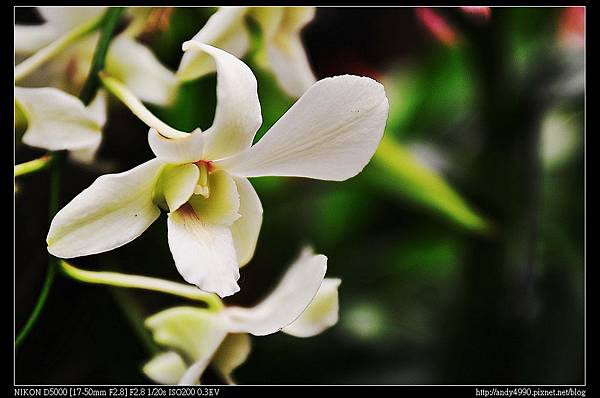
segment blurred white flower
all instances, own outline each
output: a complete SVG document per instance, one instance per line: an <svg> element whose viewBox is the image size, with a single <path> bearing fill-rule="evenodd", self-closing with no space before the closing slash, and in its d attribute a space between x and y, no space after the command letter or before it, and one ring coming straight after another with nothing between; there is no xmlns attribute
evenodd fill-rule
<svg viewBox="0 0 600 398"><path fill-rule="evenodd" d="M128 28L115 37L110 46L107 56L105 70L113 76L124 82L132 91L144 101L161 105L166 105L173 99L177 85L177 80L173 72L163 66L149 49L135 40L135 36L139 33L146 15L146 9L133 8L127 13L131 20ZM17 60L22 60L73 30L101 16L107 7L37 7L39 12L46 22L40 25L14 25L15 40L15 56ZM100 33L93 33L82 38L66 48L24 79L18 84L33 87L52 86L71 93L78 93L85 82Z"/></svg>
<svg viewBox="0 0 600 398"><path fill-rule="evenodd" d="M547 112L542 121L541 132L541 157L544 164L548 169L553 169L560 166L573 157L581 145L583 133L576 114L570 114L560 111L557 107Z"/></svg>
<svg viewBox="0 0 600 398"><path fill-rule="evenodd" d="M88 164L93 161L102 139L101 130L106 121L107 103L104 92L100 91L94 101L87 108L71 93L78 93L86 80L99 36L98 32L88 35L76 33L74 42L65 48L58 46L59 52L51 51L51 58L43 63L34 62L23 75L15 73L21 87L15 87L16 119L27 128L22 140L27 145L50 150L69 150L72 159ZM106 59L106 69L124 82L145 101L161 104L166 104L172 99L177 83L173 73L161 65L149 49L135 41L134 36L139 33L147 9L134 9L128 13L132 21L127 29L113 40ZM26 61L57 41L76 31L86 32L89 25L101 17L106 7L38 7L39 12L46 22L39 25L15 25L15 59ZM19 69L20 63L15 68L15 72Z"/></svg>
<svg viewBox="0 0 600 398"><path fill-rule="evenodd" d="M69 150L72 157L81 162L88 163L92 161L101 142L102 136L102 129L106 120L106 96L104 91L100 90L93 101L86 107L78 98L55 88L31 88L15 87L15 112L27 127L21 141L28 145L53 151L62 150Z"/></svg>
<svg viewBox="0 0 600 398"><path fill-rule="evenodd" d="M224 297L238 292L239 267L244 265L252 258L262 222L262 204L247 177L272 176L296 176L327 180L341 181L357 175L371 159L383 135L388 111L388 103L383 86L370 78L347 75L324 79L314 84L256 144L252 145L254 136L262 122L256 79L248 67L233 55L214 47L193 41L184 43L185 51L204 51L214 58L217 70L217 108L212 126L204 132L197 129L190 134L178 131L164 124L147 110L136 97L114 79L103 77L104 84L150 126L149 144L157 157L124 173L103 175L58 212L51 224L47 239L49 252L58 257L69 258L104 252L122 246L142 234L160 215L160 207L168 211L168 241L177 269L187 282Z"/></svg>
<svg viewBox="0 0 600 398"><path fill-rule="evenodd" d="M250 45L250 34L244 18L249 17L256 21L261 28L264 46L260 49L263 63L273 71L281 88L292 97L300 97L316 80L309 64L300 36L300 32L315 16L315 7L222 7L206 22L205 26L191 39L220 48L241 59L248 52ZM198 52L188 52L183 57L177 73L178 78L184 81L195 79L214 71L214 65L206 53Z"/></svg>
<svg viewBox="0 0 600 398"><path fill-rule="evenodd" d="M26 25L16 24L14 28L15 39L14 37L15 53L18 55L30 55L87 21L100 17L105 10L105 7L38 7L37 9L46 23L35 25Z"/></svg>
<svg viewBox="0 0 600 398"><path fill-rule="evenodd" d="M315 255L307 248L290 268L274 291L260 303L252 308L226 307L216 311L192 307L179 307L171 308L149 317L146 321L146 326L151 329L156 342L169 348L171 350L157 355L144 366L143 371L153 381L164 384L199 384L201 375L209 364L229 383L234 384L230 373L245 361L250 351L250 339L247 333L259 336L267 335L281 331L299 337L310 337L318 334L337 323L339 310L338 295L339 279L325 278L327 259L324 255Z"/></svg>

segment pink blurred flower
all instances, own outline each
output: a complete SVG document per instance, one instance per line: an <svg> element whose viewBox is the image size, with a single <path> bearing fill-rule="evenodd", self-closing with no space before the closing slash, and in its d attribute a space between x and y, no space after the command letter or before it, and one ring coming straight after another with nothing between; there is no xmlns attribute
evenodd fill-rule
<svg viewBox="0 0 600 398"><path fill-rule="evenodd" d="M558 35L558 39L561 44L570 47L583 48L585 41L584 20L585 22L585 7L569 7L563 9L560 16Z"/></svg>
<svg viewBox="0 0 600 398"><path fill-rule="evenodd" d="M489 7L478 6L474 7L460 7L462 11L473 16L478 17L485 20L489 20L491 17L491 8Z"/></svg>
<svg viewBox="0 0 600 398"><path fill-rule="evenodd" d="M417 17L430 33L439 41L448 46L455 46L460 40L460 38L453 27L439 14L432 8L427 7L418 7L415 11ZM459 7L464 13L474 18L479 22L483 21L487 22L491 17L491 7Z"/></svg>
<svg viewBox="0 0 600 398"><path fill-rule="evenodd" d="M417 17L420 21L429 31L435 38L444 44L451 46L455 45L458 41L458 37L454 29L448 24L444 18L431 8L425 7L418 7L415 11Z"/></svg>

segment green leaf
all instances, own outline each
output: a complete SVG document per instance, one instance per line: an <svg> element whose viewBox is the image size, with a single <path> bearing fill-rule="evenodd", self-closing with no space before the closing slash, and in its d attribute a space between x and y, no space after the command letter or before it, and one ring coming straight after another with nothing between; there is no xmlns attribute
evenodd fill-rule
<svg viewBox="0 0 600 398"><path fill-rule="evenodd" d="M371 168L370 175L375 183L382 188L390 190L408 200L431 210L441 215L450 221L468 230L481 233L489 231L489 224L473 210L471 206L436 172L417 161L408 149L393 140L390 136L385 135L373 159L377 169Z"/></svg>

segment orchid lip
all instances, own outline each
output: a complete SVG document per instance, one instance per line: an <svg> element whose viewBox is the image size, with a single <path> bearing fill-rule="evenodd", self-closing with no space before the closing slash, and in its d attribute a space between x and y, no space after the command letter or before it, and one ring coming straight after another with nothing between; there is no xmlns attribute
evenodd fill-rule
<svg viewBox="0 0 600 398"><path fill-rule="evenodd" d="M178 211L185 215L185 216L198 218L197 214L193 208L189 203L186 203L180 207L177 211Z"/></svg>

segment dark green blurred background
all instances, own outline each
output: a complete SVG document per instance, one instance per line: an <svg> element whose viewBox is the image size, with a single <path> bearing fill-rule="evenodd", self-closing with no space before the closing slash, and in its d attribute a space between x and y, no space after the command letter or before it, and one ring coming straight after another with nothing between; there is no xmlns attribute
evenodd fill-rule
<svg viewBox="0 0 600 398"><path fill-rule="evenodd" d="M241 291L226 302L252 304L268 293L305 243L329 257L327 276L340 277L340 323L317 337L301 339L282 334L252 338L253 348L248 361L234 373L239 384L576 384L584 382L584 134L583 49L560 40L565 21L562 8L493 8L490 20L470 16L455 8L436 10L455 30L459 38L453 46L437 42L411 8L320 8L302 35L317 78L346 73L371 76L384 84L391 105L384 146L361 175L342 183L270 177L252 179L266 211L255 258L242 270ZM149 384L139 369L150 356L132 325L156 311L185 302L161 294L83 285L58 275L42 317L16 357L16 382L32 384ZM48 174L42 173L19 179L16 201L16 329L23 325L35 302L48 264L46 251ZM73 261L82 268L115 270L180 280L167 245L165 215L138 239L118 250ZM116 101L112 104L99 159L122 172L151 158L146 127ZM215 75L184 85L172 109L151 108L177 129L208 128L215 110ZM168 29L145 38L164 64L175 70L181 56L181 44L201 28L214 9L174 9ZM295 102L279 90L271 73L254 66L252 54L245 58L258 78L264 123L258 138ZM68 163L64 172L62 199L64 205L102 172ZM28 160L44 152L17 145L16 163ZM35 10L16 8L16 22L37 20Z"/></svg>

